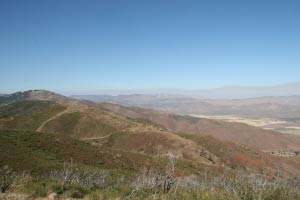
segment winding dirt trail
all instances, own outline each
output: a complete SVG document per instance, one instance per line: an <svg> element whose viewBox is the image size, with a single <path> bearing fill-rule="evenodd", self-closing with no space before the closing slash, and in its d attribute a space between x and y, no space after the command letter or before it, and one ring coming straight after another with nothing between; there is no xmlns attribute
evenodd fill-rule
<svg viewBox="0 0 300 200"><path fill-rule="evenodd" d="M43 122L36 130L36 132L42 132L43 127L49 122L61 116L62 115L71 111L71 107L67 107L65 110L57 114Z"/></svg>
<svg viewBox="0 0 300 200"><path fill-rule="evenodd" d="M98 137L94 137L84 138L80 139L84 141L93 140L104 139L109 137L113 134L109 134L104 136Z"/></svg>
<svg viewBox="0 0 300 200"><path fill-rule="evenodd" d="M43 129L46 124L51 121L57 118L66 113L70 113L83 110L88 108L88 106L86 105L80 104L76 102L72 102L74 103L69 104L67 108L63 111L59 113L58 113L45 121L36 129L36 132L42 132Z"/></svg>

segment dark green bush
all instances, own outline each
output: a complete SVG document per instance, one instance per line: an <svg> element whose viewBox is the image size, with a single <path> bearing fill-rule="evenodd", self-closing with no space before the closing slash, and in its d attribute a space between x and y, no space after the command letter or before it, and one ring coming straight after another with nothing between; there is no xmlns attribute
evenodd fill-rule
<svg viewBox="0 0 300 200"><path fill-rule="evenodd" d="M67 188L67 190L69 190L71 194L71 197L74 198L82 198L91 191L87 190L89 189L83 187L79 185L69 185Z"/></svg>
<svg viewBox="0 0 300 200"><path fill-rule="evenodd" d="M61 185L59 184L55 184L55 186L54 184L52 188L55 193L59 195L63 194L64 190L63 190Z"/></svg>
<svg viewBox="0 0 300 200"><path fill-rule="evenodd" d="M71 197L74 198L83 198L84 197L84 193L83 195L82 191L76 190L72 192Z"/></svg>
<svg viewBox="0 0 300 200"><path fill-rule="evenodd" d="M33 197L46 197L47 195L47 191L48 193L47 189L42 183L38 182L31 182L33 183L29 183L26 187L28 188L26 188L28 193Z"/></svg>

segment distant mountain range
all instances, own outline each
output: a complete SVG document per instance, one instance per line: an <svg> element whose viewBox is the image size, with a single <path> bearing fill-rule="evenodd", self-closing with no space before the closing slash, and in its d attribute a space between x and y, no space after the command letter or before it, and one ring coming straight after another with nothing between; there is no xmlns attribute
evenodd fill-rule
<svg viewBox="0 0 300 200"><path fill-rule="evenodd" d="M167 96L171 96L180 98L184 97L202 99L237 99L252 98L268 96L291 96L300 95L300 82L293 82L295 83L290 83L278 85L270 86L226 86L217 88L209 89L181 90L183 89L157 89L135 90L101 90L90 92L88 94L104 95L115 96L122 95L126 95L141 94L146 95ZM87 95L87 92L77 93L77 95Z"/></svg>
<svg viewBox="0 0 300 200"><path fill-rule="evenodd" d="M219 115L233 115L251 117L263 117L287 119L295 118L300 119L300 96L274 96L254 98L244 99L201 99L168 95L146 95L140 94L138 95L121 95L117 96L99 95L82 95L72 96L73 98L90 100L98 103L101 102L107 102L119 104L126 106L135 106L147 108L157 109L174 113L187 115L192 114Z"/></svg>
<svg viewBox="0 0 300 200"><path fill-rule="evenodd" d="M232 99L251 98L267 96L287 96L300 95L300 82L295 82L297 83L292 83L273 86L250 86L246 87L240 86L229 86L223 87L207 90L199 90L188 92L185 94L192 97L202 98L219 99Z"/></svg>
<svg viewBox="0 0 300 200"><path fill-rule="evenodd" d="M208 115L232 115L248 117L262 117L286 119L294 121L300 121L300 83L291 83L282 85L265 87L226 87L209 90L181 91L165 91L162 93L158 90L156 94L152 93L129 94L117 95L77 95L69 96L74 99L83 100L87 100L98 103L109 102L119 104L125 106L135 106L139 107L157 109L177 114L189 115L193 114ZM0 103L12 102L22 100L33 100L38 99L55 101L60 102L67 101L66 97L52 92L46 92L42 90L32 90L6 95L0 95Z"/></svg>

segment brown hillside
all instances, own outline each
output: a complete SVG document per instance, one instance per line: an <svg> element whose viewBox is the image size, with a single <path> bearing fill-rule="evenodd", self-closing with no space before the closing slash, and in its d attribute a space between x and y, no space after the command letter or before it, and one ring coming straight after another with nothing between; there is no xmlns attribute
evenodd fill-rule
<svg viewBox="0 0 300 200"><path fill-rule="evenodd" d="M217 122L210 120L203 120L195 118L178 116L158 111L135 108L128 108L110 104L105 104L99 105L90 103L75 101L69 101L62 103L47 101L20 101L10 104L1 106L2 111L1 116L2 128L8 129L21 130L25 129L40 132L37 134L53 134L69 138L86 142L97 148L127 153L135 153L160 159L164 157L170 151L176 154L180 162L189 163L189 167L196 171L205 165L210 166L236 168L241 168L249 171L262 172L272 174L280 167L284 173L296 175L300 173L297 169L298 161L294 160L282 160L261 152L257 150L232 143L228 143L214 138L203 137L204 134L200 132L188 132L189 128L193 127L194 124L199 125L197 121L203 121L209 124L217 124ZM56 106L60 109L51 112ZM32 115L36 118L41 120L32 120ZM11 123L11 119L19 123ZM10 127L5 125L10 121ZM180 132L189 134L178 134Z"/></svg>
<svg viewBox="0 0 300 200"><path fill-rule="evenodd" d="M248 136L254 134L258 137L258 141L263 150L263 145L265 137L275 137L275 141L279 138L280 142L276 142L274 147L267 140L266 142L269 146L275 148L279 146L282 147L281 140L289 144L290 138L281 137L278 133L276 133L237 123L219 123L218 121L194 118L192 117L179 116L159 111L148 109L144 109L133 107L125 107L114 104L108 104L101 104L101 106L118 113L137 119L150 120L175 131L182 137L193 141L202 146L210 152L217 156L225 166L232 168L242 168L247 170L271 174L275 174L279 172L292 176L296 174L300 174L300 171L298 167L300 164L300 159L297 157L290 158L276 157L262 151L258 149L253 140L247 140L246 138L240 137L240 141L242 141L246 144L252 144L253 147L236 143L235 139L238 135L239 127L243 128L249 132ZM223 134L208 134L202 130L221 130L225 134L230 131L234 134L228 136L233 137L232 141L224 137L219 137ZM261 131L264 134L261 139L260 135ZM196 131L194 132L188 132L188 130ZM242 135L245 137L248 135ZM245 143L249 141L251 143Z"/></svg>
<svg viewBox="0 0 300 200"><path fill-rule="evenodd" d="M181 137L166 130L162 129L156 125L135 120L119 114L114 113L105 109L88 104L79 102L69 102L64 104L58 112L49 112L51 107L61 105L61 104L45 101L19 101L14 103L3 106L0 108L7 111L0 120L4 129L22 130L25 129L33 131L35 130L41 133L49 133L68 136L77 139L83 140L92 144L109 148L132 152L144 153L152 155L165 155L170 151L174 153L181 159L193 161L199 164L218 165L218 158L206 150L201 146L190 140ZM14 112L9 112L12 108L19 111L18 115L14 115ZM36 118L42 120L31 120L34 113ZM24 112L24 116L19 114ZM10 126L5 125L9 122ZM16 121L19 123L11 123ZM40 105L37 108L36 104Z"/></svg>
<svg viewBox="0 0 300 200"><path fill-rule="evenodd" d="M171 151L181 158L207 164L214 164L218 161L217 157L211 154L202 147L192 141L185 139L151 124L145 123L131 119L125 116L119 115L103 109L90 106L87 109L83 110L73 108L73 112L65 113L47 123L41 131L44 132L60 134L66 134L72 137L89 142L96 145L104 146L122 150L131 151L155 155L165 154L169 151Z"/></svg>
<svg viewBox="0 0 300 200"><path fill-rule="evenodd" d="M158 124L172 131L200 135L211 135L220 140L234 142L263 150L296 150L300 149L300 137L288 135L284 135L273 131L265 130L240 123L236 123L222 122L214 120L203 119L187 116L182 116L154 110L150 109L145 109L133 107L125 107L114 104L100 104L104 107L117 113L119 113L135 119L146 119Z"/></svg>

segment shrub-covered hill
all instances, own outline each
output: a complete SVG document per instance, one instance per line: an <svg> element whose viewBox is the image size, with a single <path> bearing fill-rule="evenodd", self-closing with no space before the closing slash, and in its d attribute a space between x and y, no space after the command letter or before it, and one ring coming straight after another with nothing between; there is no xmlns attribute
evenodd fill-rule
<svg viewBox="0 0 300 200"><path fill-rule="evenodd" d="M85 102L74 101L70 99L69 101L60 102L39 100L30 100L18 101L0 106L0 129L5 130L14 130L23 132L25 130L38 133L40 135L49 135L53 137L65 137L84 144L88 143L98 148L106 149L108 151L117 151L164 158L168 152L174 153L178 158L184 162L190 162L194 166L194 170L198 170L196 166L203 165L219 167L240 168L251 171L272 174L280 167L284 173L291 175L300 173L297 169L298 161L293 159L287 161L283 159L275 158L254 148L219 140L213 137L206 137L205 133L190 132L200 126L197 119L193 120L189 118L174 115L156 111L137 108L128 108L110 104L103 104L99 105ZM49 143L53 140L50 136ZM216 124L213 121L208 124ZM246 130L253 130L250 127ZM62 145L57 148L64 148ZM223 127L228 130L228 126Z"/></svg>
<svg viewBox="0 0 300 200"><path fill-rule="evenodd" d="M115 195L121 200L132 195L141 199L152 199L152 194L157 194L158 200L165 197L186 199L197 198L214 198L226 195L232 200L237 189L244 195L244 188L249 186L251 190L257 187L248 177L253 174L269 180L275 177L287 178L299 175L300 160L296 158L277 158L252 147L222 140L206 135L201 125L206 125L193 118L137 108L128 108L110 104L95 104L88 102L75 101L62 96L65 101L55 101L61 97L52 93L48 94L43 91L41 98L14 101L0 105L0 175L7 166L17 173L21 174L25 172L29 173L30 178L19 177L23 186L38 197L47 195L47 192L55 192L68 197L82 197L86 194L91 195L95 192L108 193L109 199ZM111 178L101 183L104 174L98 170L105 170ZM210 192L209 196L205 196L212 186L223 192ZM230 128L218 123L217 131ZM299 195L290 187L286 190L293 195ZM77 167L66 167L70 161ZM253 195L260 196L259 192L253 191ZM172 187L172 197L167 193ZM191 193L189 191L191 186L196 190ZM273 189L271 184L266 193ZM217 124L213 121L206 121L210 124ZM177 188L180 192L179 197L176 193ZM233 187L235 191L226 191ZM24 181L29 181L28 188ZM52 99L44 99L50 95ZM242 171L242 179L238 174ZM245 183L243 177L248 178ZM41 191L37 195L34 191ZM272 194L267 194L273 198Z"/></svg>
<svg viewBox="0 0 300 200"><path fill-rule="evenodd" d="M145 167L155 167L163 169L166 164L166 159L163 157L158 157L140 154L132 152L128 152L110 149L92 145L86 142L74 139L64 135L56 135L45 133L39 133L30 131L0 130L0 166L8 165L15 171L19 172L26 171L35 174L49 174L50 170L60 169L65 161L69 162L71 160L82 167L87 167L121 171L127 174L133 174L139 171ZM189 169L190 162L181 162L180 166L178 170L188 174L192 172Z"/></svg>
<svg viewBox="0 0 300 200"><path fill-rule="evenodd" d="M0 104L3 103L11 103L19 101L28 100L40 100L47 101L64 102L68 102L69 100L70 99L66 97L49 91L43 90L30 90L22 92L17 92L12 94L2 95L0 97Z"/></svg>
<svg viewBox="0 0 300 200"><path fill-rule="evenodd" d="M19 101L1 107L2 112L0 120L0 128L12 130L25 130L36 131L40 133L51 133L55 135L62 135L87 142L95 145L100 146L114 150L118 150L142 153L152 155L164 155L170 151L174 152L179 158L192 161L199 164L218 165L218 158L206 150L201 146L190 140L183 138L152 123L143 122L120 115L99 107L79 102L71 102L64 104L56 103L45 101Z"/></svg>
<svg viewBox="0 0 300 200"><path fill-rule="evenodd" d="M33 131L37 129L43 121L47 120L52 116L64 110L66 106L49 101L34 101L26 100L24 101L18 101L14 103L9 104L0 106L0 129L10 129L29 130Z"/></svg>
<svg viewBox="0 0 300 200"><path fill-rule="evenodd" d="M233 142L255 148L265 151L279 150L300 150L300 137L292 135L278 133L270 130L266 130L240 123L236 123L224 122L216 120L198 118L189 116L183 116L151 109L147 109L136 107L126 107L115 104L103 103L99 105L116 113L122 114L134 119L142 119L151 121L164 127L173 132L182 132L193 135L201 135L199 136L209 135L221 141Z"/></svg>

